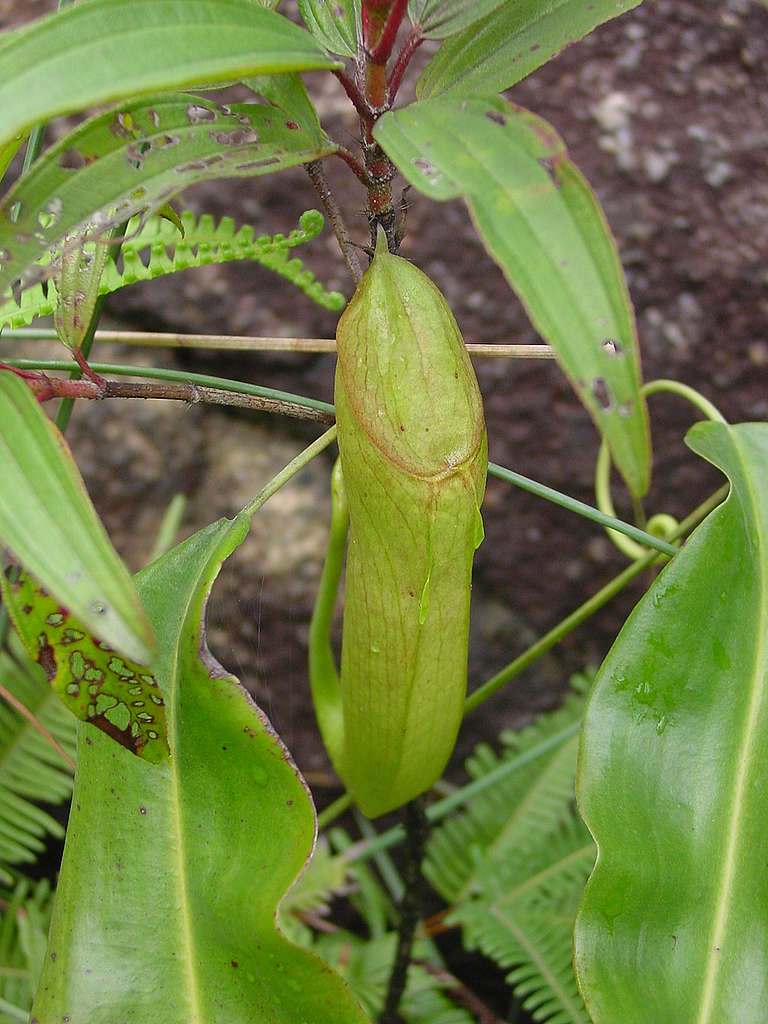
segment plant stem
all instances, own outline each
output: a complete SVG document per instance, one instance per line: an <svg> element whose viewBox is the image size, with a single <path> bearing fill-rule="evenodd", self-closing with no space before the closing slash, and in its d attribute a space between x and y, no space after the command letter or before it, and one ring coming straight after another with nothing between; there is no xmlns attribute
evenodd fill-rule
<svg viewBox="0 0 768 1024"><path fill-rule="evenodd" d="M22 716L27 719L30 723L42 736L46 741L59 755L65 762L73 773L76 767L74 762L53 736L27 707L0 683L0 696Z"/></svg>
<svg viewBox="0 0 768 1024"><path fill-rule="evenodd" d="M217 388L204 387L188 382L168 382L164 383L115 381L102 378L100 383L93 379L52 378L43 374L36 378L27 378L27 382L40 401L62 397L70 403L77 399L135 398L142 399L160 399L182 401L192 404L205 403L276 413L300 419L327 424L334 423L334 414L285 400L241 394Z"/></svg>
<svg viewBox="0 0 768 1024"><path fill-rule="evenodd" d="M362 271L358 253L349 235L339 207L327 181L320 161L312 161L304 165L322 204L338 242L341 252L351 276L357 285L362 277Z"/></svg>
<svg viewBox="0 0 768 1024"><path fill-rule="evenodd" d="M353 801L351 794L345 792L330 804L322 811L318 813L317 820L317 825L319 830L325 829L346 811L352 805Z"/></svg>
<svg viewBox="0 0 768 1024"><path fill-rule="evenodd" d="M144 367L116 364L106 364L92 363L91 368L101 374L112 374L120 376L134 376L157 380L176 381L185 384L192 384L238 394L281 400L311 409L316 409L332 415L334 410L332 405L315 399L307 398L278 390L212 376L166 368ZM7 359L8 366L24 369L67 370L71 368L71 361L47 360Z"/></svg>
<svg viewBox="0 0 768 1024"><path fill-rule="evenodd" d="M185 348L200 348L208 350L308 352L317 353L321 352L334 353L336 349L335 339L307 338L258 337L232 335L214 335L149 332L120 330L100 330L95 333L95 341L150 347ZM472 358L487 358L555 359L554 352L551 346L543 344L492 343L488 344L467 344L466 348ZM2 334L5 339L54 340L58 337L52 328L18 328Z"/></svg>
<svg viewBox="0 0 768 1024"><path fill-rule="evenodd" d="M420 26L416 26L412 30L396 59L388 80L388 94L390 103L394 102L407 67L415 51L424 40Z"/></svg>
<svg viewBox="0 0 768 1024"><path fill-rule="evenodd" d="M489 462L488 470L489 474L510 483L592 521L633 538L646 548L651 548L673 557L677 552L677 547L629 523L624 523L618 528L616 517L611 515L515 472Z"/></svg>
<svg viewBox="0 0 768 1024"><path fill-rule="evenodd" d="M313 459L336 440L336 427L333 426L323 434L286 465L255 497L243 510L244 514L251 516L290 479Z"/></svg>
<svg viewBox="0 0 768 1024"><path fill-rule="evenodd" d="M416 928L420 917L421 866L428 829L423 796L407 804L405 808L406 846L405 862L403 870L404 893L400 906L400 919L398 931L398 944L383 1010L379 1018L379 1024L399 1024L400 1019L397 1012L407 981L407 975Z"/></svg>

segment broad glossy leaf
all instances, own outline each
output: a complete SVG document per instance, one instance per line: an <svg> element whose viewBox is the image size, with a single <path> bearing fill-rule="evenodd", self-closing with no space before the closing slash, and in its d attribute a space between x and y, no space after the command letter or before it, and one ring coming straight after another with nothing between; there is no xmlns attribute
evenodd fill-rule
<svg viewBox="0 0 768 1024"><path fill-rule="evenodd" d="M24 129L55 116L125 98L188 86L237 80L248 75L333 67L334 63L305 30L251 0L85 0L0 38L0 140L5 141Z"/></svg>
<svg viewBox="0 0 768 1024"><path fill-rule="evenodd" d="M687 435L691 448L727 473L732 486L728 499L710 515L662 573L628 619L598 675L583 724L577 792L582 813L599 846L598 860L582 901L575 932L576 965L582 991L595 1024L678 1024L685 1020L701 1024L763 1024L768 1004L768 898L764 879L768 854L766 766L768 755L768 424L706 424L698 424Z"/></svg>
<svg viewBox="0 0 768 1024"><path fill-rule="evenodd" d="M600 24L637 6L643 0L595 0L592 4L579 0L507 0L482 20L444 43L424 71L416 87L417 96L425 99L449 92L456 96L492 95L510 87L545 63L567 45L585 36Z"/></svg>
<svg viewBox="0 0 768 1024"><path fill-rule="evenodd" d="M0 380L0 543L62 604L68 608L89 631L127 657L145 664L150 661L155 647L154 636L128 572L112 546L91 503L76 466L61 434L44 414L25 383L12 372L1 371Z"/></svg>
<svg viewBox="0 0 768 1024"><path fill-rule="evenodd" d="M155 764L167 756L165 717L162 697L150 668L122 658L106 644L94 640L78 621L17 564L6 557L0 559L2 596L30 657L39 663L53 689L77 719L91 723L137 755Z"/></svg>
<svg viewBox="0 0 768 1024"><path fill-rule="evenodd" d="M23 286L40 278L46 271L29 265L68 234L88 223L95 237L143 210L157 208L189 184L220 177L239 177L263 174L312 160L333 150L331 143L319 144L313 124L306 132L298 121L288 119L273 107L262 103L220 105L194 95L176 94L122 104L91 119L46 152L8 194L0 208L0 291L21 277ZM10 212L20 203L21 211L14 220Z"/></svg>
<svg viewBox="0 0 768 1024"><path fill-rule="evenodd" d="M414 25L420 27L425 38L441 39L457 33L479 21L502 4L505 0L410 0L408 7L409 18Z"/></svg>
<svg viewBox="0 0 768 1024"><path fill-rule="evenodd" d="M366 1018L341 980L313 955L290 944L275 928L277 906L311 854L315 832L314 810L301 777L262 712L208 652L202 622L203 608L221 563L246 536L250 519L243 514L232 521L222 519L188 539L138 575L135 581L164 645L154 667L166 701L171 757L158 766L147 765L87 726L81 729L74 799L45 966L31 1017L42 1024L67 1018L74 1024L113 1024L120 1022L179 1024L253 1024L256 1020L277 1024L365 1024Z"/></svg>
<svg viewBox="0 0 768 1024"><path fill-rule="evenodd" d="M360 0L298 0L299 9L303 20L314 37L330 52L347 57L355 58L357 54L357 38L360 21Z"/></svg>
<svg viewBox="0 0 768 1024"><path fill-rule="evenodd" d="M635 495L646 492L650 473L650 447L646 404L640 394L640 366L635 321L616 247L596 197L569 157L564 144L551 125L529 112L498 98L462 100L447 99L419 102L384 115L373 130L376 138L409 181L434 200L464 197L485 246L523 302L535 328L549 342L601 433L607 438L615 462Z"/></svg>

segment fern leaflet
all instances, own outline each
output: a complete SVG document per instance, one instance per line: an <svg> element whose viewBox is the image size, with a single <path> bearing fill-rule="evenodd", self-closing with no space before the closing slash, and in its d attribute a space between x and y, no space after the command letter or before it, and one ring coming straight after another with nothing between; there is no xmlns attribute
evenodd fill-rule
<svg viewBox="0 0 768 1024"><path fill-rule="evenodd" d="M67 767L34 725L4 702L0 700L0 863L11 864L32 862L45 847L44 837L52 835L62 839L64 832L62 826L35 803L59 804L70 796L73 779ZM0 652L0 684L30 710L70 756L74 757L76 723L47 682L43 672L29 662L25 653L12 633L16 657L12 657L5 651Z"/></svg>
<svg viewBox="0 0 768 1024"><path fill-rule="evenodd" d="M572 804L578 737L571 734L567 739L482 791L467 806L465 812L448 820L430 836L424 868L425 876L447 901L455 902L468 893L480 865L505 856L507 852L549 834L556 825L569 817ZM471 779L477 779L561 732L579 719L583 708L584 694L590 680L583 676L575 676L571 681L575 693L569 696L561 708L538 718L533 724L519 732L506 731L502 735L503 750L499 756L486 744L479 745L465 764Z"/></svg>
<svg viewBox="0 0 768 1024"><path fill-rule="evenodd" d="M203 214L198 219L192 211L185 211L179 216L185 233L182 238L173 222L159 216L150 217L143 225L136 219L131 221L121 247L122 270L112 260L107 263L100 282L99 295L108 294L128 285L186 269L236 260L252 260L287 279L323 308L339 311L346 304L343 295L325 288L292 252L295 247L316 238L325 224L321 213L309 209L300 217L300 226L286 235L281 234L256 236L253 226L244 225L237 229L232 218L223 217L217 225L212 215ZM0 305L0 328L26 326L38 317L54 314L58 297L54 281L29 286L18 298L8 296Z"/></svg>

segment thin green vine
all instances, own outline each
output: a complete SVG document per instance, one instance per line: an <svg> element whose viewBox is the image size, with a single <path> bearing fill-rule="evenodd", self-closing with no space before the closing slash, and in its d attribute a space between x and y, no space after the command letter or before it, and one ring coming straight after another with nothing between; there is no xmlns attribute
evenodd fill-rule
<svg viewBox="0 0 768 1024"><path fill-rule="evenodd" d="M725 418L711 402L693 388L680 382L663 378L648 382L641 387L641 394L645 397L661 392L673 393L689 401L709 420L726 423ZM595 472L595 492L597 505L601 512L612 518L617 518L610 490L610 476L611 460L608 446L603 439L598 453ZM606 525L608 536L618 549L633 560L646 555L648 546L660 548L658 543L653 545L632 535L628 530L618 531ZM648 533L667 542L673 536L678 524L674 517L665 513L657 513L647 521Z"/></svg>

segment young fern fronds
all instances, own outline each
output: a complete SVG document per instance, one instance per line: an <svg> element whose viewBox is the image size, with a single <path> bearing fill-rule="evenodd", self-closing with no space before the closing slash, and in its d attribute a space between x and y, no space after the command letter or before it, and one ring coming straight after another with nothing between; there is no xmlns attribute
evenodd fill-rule
<svg viewBox="0 0 768 1024"><path fill-rule="evenodd" d="M64 837L64 829L51 815L39 808L36 803L59 804L69 797L72 787L72 776L64 761L37 728L4 701L0 699L0 864L32 863L44 849L46 836ZM76 723L45 679L44 674L29 662L25 653L14 637L11 644L19 658L12 657L5 651L0 652L0 684L27 707L70 757L74 757Z"/></svg>
<svg viewBox="0 0 768 1024"><path fill-rule="evenodd" d="M551 833L556 826L571 816L578 736L574 734L541 756L484 790L469 803L463 813L449 819L430 836L424 868L425 876L447 901L456 903L475 886L477 872L483 870L483 865L502 859L523 844L530 844ZM560 732L579 719L590 680L583 676L576 676L570 681L575 691L558 710L542 716L533 724L518 732L507 731L500 736L504 748L498 755L485 744L480 744L465 764L471 779L477 779L491 772L503 762L514 758Z"/></svg>
<svg viewBox="0 0 768 1024"><path fill-rule="evenodd" d="M535 1020L555 1024L588 1024L589 1019L578 991L572 964L572 932L577 905L594 858L594 843L574 810L570 822L556 830L535 848L522 849L506 862L500 861L480 880L481 892L457 908L447 921L462 925L465 948L478 949L508 971L507 980L523 1007Z"/></svg>
<svg viewBox="0 0 768 1024"><path fill-rule="evenodd" d="M324 217L317 210L307 210L300 218L299 227L288 234L257 235L253 226L244 225L237 229L233 218L223 217L217 224L211 215L203 214L198 219L192 211L185 211L179 216L185 232L182 237L173 222L155 215L142 225L136 219L130 223L121 247L121 269L112 261L108 261L101 278L98 294L105 295L129 285L186 269L236 260L252 260L290 281L321 307L337 311L344 307L345 299L339 292L328 291L291 251L318 236L324 225ZM37 317L50 315L55 311L58 297L54 281L29 286L17 299L9 296L0 305L0 327L14 328L28 325Z"/></svg>
<svg viewBox="0 0 768 1024"><path fill-rule="evenodd" d="M383 1004L388 977L395 952L397 937L393 932L366 941L349 932L339 931L333 934L319 936L311 948L344 977L372 1020L376 1020ZM427 962L437 967L442 966L433 945L423 939L414 945L414 959L420 961L409 968L407 986L398 1012L406 1024L472 1024L474 1018L463 1008L457 1005L443 989L447 986L438 975L430 972L419 964Z"/></svg>
<svg viewBox="0 0 768 1024"><path fill-rule="evenodd" d="M588 1019L577 989L572 966L572 932L577 903L594 860L594 843L575 809L573 792L578 737L570 732L563 742L479 794L462 813L444 823L431 837L424 873L452 906L446 923L462 925L465 946L478 949L509 971L507 980L535 1020L558 1024L586 1024ZM520 733L502 733L503 752L498 756L486 745L480 745L466 764L469 775L475 780L495 770L502 763L561 733L580 718L589 679L579 675L570 680L575 691L559 710L543 716Z"/></svg>
<svg viewBox="0 0 768 1024"><path fill-rule="evenodd" d="M0 1024L27 1020L34 993L37 988L46 948L53 899L48 879L33 882L21 875L3 880L0 898L3 908L0 918Z"/></svg>

